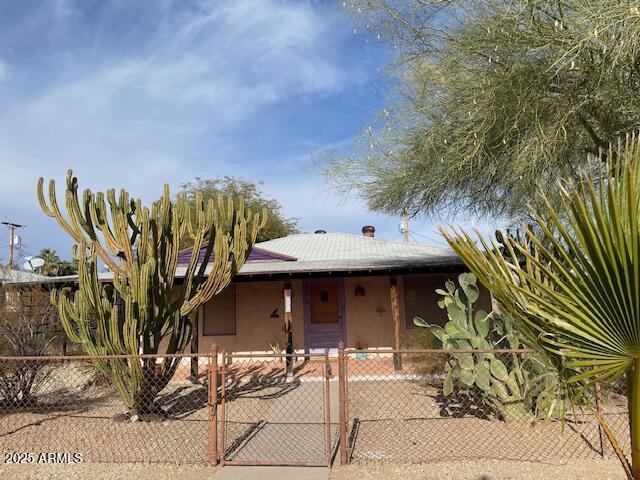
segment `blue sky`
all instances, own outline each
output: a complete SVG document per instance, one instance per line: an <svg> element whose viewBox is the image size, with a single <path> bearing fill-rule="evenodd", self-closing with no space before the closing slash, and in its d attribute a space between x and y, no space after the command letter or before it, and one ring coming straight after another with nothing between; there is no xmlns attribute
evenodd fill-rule
<svg viewBox="0 0 640 480"><path fill-rule="evenodd" d="M158 196L165 181L174 189L197 176L204 178L233 175L264 182L264 191L282 202L286 215L299 218L302 231L325 230L358 233L362 225L374 224L382 238L398 238L398 219L370 213L357 199L338 198L308 167L313 156L329 148L349 149L356 135L383 105L383 90L389 80L377 69L389 61L385 48L366 35L356 33L337 3L329 1L239 0L166 1L158 0L114 1L64 0L36 2L10 1L0 3L0 166L3 178L0 200L0 218L29 225L21 231L25 252L33 254L45 247L55 248L62 257L69 257L71 242L53 220L40 213L35 194L37 177L56 178L62 185L67 168L73 168L82 186L96 190L124 187L147 202ZM414 223L417 241L439 240L429 220ZM8 237L5 229L0 234L0 260L6 262Z"/></svg>

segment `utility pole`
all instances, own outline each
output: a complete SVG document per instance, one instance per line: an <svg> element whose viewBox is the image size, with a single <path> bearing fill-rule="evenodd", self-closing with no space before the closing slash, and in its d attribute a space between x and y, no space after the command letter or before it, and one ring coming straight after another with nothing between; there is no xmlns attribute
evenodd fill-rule
<svg viewBox="0 0 640 480"><path fill-rule="evenodd" d="M402 221L400 225L400 230L403 235L403 239L404 243L409 243L410 241L409 230L409 218L406 209L403 212L403 217Z"/></svg>
<svg viewBox="0 0 640 480"><path fill-rule="evenodd" d="M9 241L9 259L8 264L9 268L13 268L14 253L15 239L15 228L23 228L26 226L12 222L4 221L5 222L0 222L0 224L8 226L10 234Z"/></svg>

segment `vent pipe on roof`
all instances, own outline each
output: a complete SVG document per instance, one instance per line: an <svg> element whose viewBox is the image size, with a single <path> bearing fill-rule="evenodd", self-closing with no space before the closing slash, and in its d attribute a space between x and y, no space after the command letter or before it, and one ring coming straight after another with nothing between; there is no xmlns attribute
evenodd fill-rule
<svg viewBox="0 0 640 480"><path fill-rule="evenodd" d="M363 235L367 237L374 238L375 234L375 227L370 225L368 225L363 227L362 226L362 231Z"/></svg>
<svg viewBox="0 0 640 480"><path fill-rule="evenodd" d="M320 229L319 229L314 232L316 234L325 234L327 233L326 230Z"/></svg>

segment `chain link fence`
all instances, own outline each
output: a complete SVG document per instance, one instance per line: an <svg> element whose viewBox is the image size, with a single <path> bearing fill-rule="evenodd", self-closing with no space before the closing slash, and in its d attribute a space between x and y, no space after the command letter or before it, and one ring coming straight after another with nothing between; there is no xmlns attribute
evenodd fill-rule
<svg viewBox="0 0 640 480"><path fill-rule="evenodd" d="M221 418L223 427L222 450L224 454L222 462L228 464L277 465L306 465L329 466L337 432L337 390L332 386L331 371L328 354L310 354L303 356L274 354L265 356L224 354L223 359L223 381Z"/></svg>
<svg viewBox="0 0 640 480"><path fill-rule="evenodd" d="M97 462L151 462L200 464L210 461L208 438L212 413L209 407L209 391L207 383L210 360L207 356L199 360L198 384L190 382L191 356L160 356L143 358L113 357L48 357L0 358L0 450L6 455L32 454L32 460L42 454L68 454L82 461ZM141 392L136 401L140 411L134 413L128 409L114 384L110 371L128 372L134 363L143 372ZM168 381L161 370L169 367L175 372ZM137 381L132 378L124 383L130 387ZM21 458L9 458L5 461L15 461Z"/></svg>
<svg viewBox="0 0 640 480"><path fill-rule="evenodd" d="M481 458L538 461L554 459L597 458L612 454L607 440L590 410L573 406L556 395L561 387L548 372L543 371L533 352L524 350L507 351L503 350L452 353L448 351L405 351L389 352L357 350L344 352L346 396L345 406L347 449L347 461L351 463L390 462L418 463L441 460L469 460ZM596 406L627 452L630 446L626 397L621 392L612 391L599 392Z"/></svg>
<svg viewBox="0 0 640 480"><path fill-rule="evenodd" d="M342 463L396 462L417 463L444 460L468 461L479 458L539 461L556 459L597 458L614 454L590 410L572 407L552 395L558 385L539 368L533 352L500 350L464 352L425 350L397 351L339 350L338 354L230 354L116 357L0 357L0 449L4 455L39 454L75 455L88 462L152 462L188 464L330 465L337 455ZM596 407L628 453L630 445L625 390L610 388L593 396ZM134 399L126 397L134 385L139 393ZM127 377L133 366L142 375ZM123 378L123 385L116 385L113 378ZM550 413L548 399L555 401Z"/></svg>

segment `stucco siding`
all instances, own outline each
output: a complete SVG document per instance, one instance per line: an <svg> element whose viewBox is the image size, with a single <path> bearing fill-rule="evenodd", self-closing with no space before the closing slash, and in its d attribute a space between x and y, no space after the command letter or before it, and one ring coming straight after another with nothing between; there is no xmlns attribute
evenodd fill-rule
<svg viewBox="0 0 640 480"><path fill-rule="evenodd" d="M204 322L213 320L207 316L207 305L204 306L204 320L199 324L200 336L199 348L202 353L210 351L214 343L222 350L238 352L251 351L270 351L270 344L278 343L283 349L285 344L284 334L282 330L283 306L283 294L284 282L280 281L272 282L242 282L236 284L236 335L202 335L202 329ZM271 316L276 309L278 317Z"/></svg>
<svg viewBox="0 0 640 480"><path fill-rule="evenodd" d="M241 282L236 284L236 335L203 335L203 325L207 318L207 304L201 310L205 318L199 322L199 352L204 353L210 351L214 343L222 350L233 352L264 352L270 350L269 344L277 342L283 350L286 344L285 334L282 330L284 281L257 282ZM346 332L346 346L353 348L358 341L372 348L392 348L394 344L394 328L391 309L390 276L345 277L344 289ZM439 323L446 321L446 313L436 306L440 296L434 292L436 288L443 288L447 279L457 280L458 273L421 275L427 277L426 286L419 295L426 296L424 317L428 322ZM292 294L292 325L294 349L298 351L304 349L305 336L304 331L304 281L294 278L291 282ZM411 346L413 338L420 330L407 324L405 297L406 276L397 276L398 285L400 318L400 343L402 347ZM481 297L474 307L491 311L490 295L481 289ZM362 287L364 295L355 295L357 287ZM272 313L277 309L278 318L271 318Z"/></svg>
<svg viewBox="0 0 640 480"><path fill-rule="evenodd" d="M347 333L346 346L355 347L356 342L360 342L370 347L393 347L394 332L391 311L390 282L388 276L378 277L353 277L345 279L345 309ZM364 289L364 296L355 296L355 289L360 286Z"/></svg>

